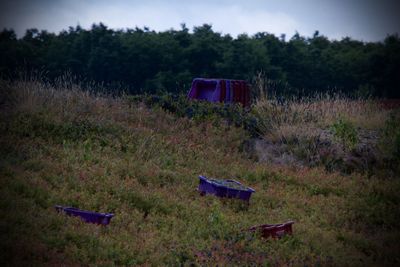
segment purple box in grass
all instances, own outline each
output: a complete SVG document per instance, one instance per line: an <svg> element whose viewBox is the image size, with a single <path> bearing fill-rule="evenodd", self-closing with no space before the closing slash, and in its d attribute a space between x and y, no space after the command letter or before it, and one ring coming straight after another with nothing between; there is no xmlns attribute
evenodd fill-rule
<svg viewBox="0 0 400 267"><path fill-rule="evenodd" d="M195 78L192 83L191 89L188 94L188 98L191 99L204 100L210 102L239 103L243 105L243 107L249 107L251 103L250 88L246 81L242 80L219 79L201 78Z"/></svg>
<svg viewBox="0 0 400 267"><path fill-rule="evenodd" d="M239 182L234 180L230 180L218 179L208 178L204 176L199 176L199 185L198 190L201 195L211 194L215 195L219 197L233 198L237 198L245 201L249 201L252 194L256 191L249 187L244 186Z"/></svg>
<svg viewBox="0 0 400 267"><path fill-rule="evenodd" d="M65 207L57 205L55 207L58 212L64 211L63 212L70 216L75 216L79 217L86 222L91 223L105 225L109 225L111 218L115 215L111 213L101 213L83 210L71 207Z"/></svg>

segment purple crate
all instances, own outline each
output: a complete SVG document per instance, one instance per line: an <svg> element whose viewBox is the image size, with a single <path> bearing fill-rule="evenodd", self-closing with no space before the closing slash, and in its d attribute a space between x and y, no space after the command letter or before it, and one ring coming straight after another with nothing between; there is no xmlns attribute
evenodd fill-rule
<svg viewBox="0 0 400 267"><path fill-rule="evenodd" d="M255 192L253 188L243 186L240 182L233 180L219 180L220 182L219 184L215 179L211 179L204 176L199 176L199 185L198 190L201 195L211 194L215 195L219 197L233 198L237 198L245 201L249 201L251 194ZM231 188L228 184L234 184L241 188Z"/></svg>
<svg viewBox="0 0 400 267"><path fill-rule="evenodd" d="M188 94L188 98L191 99L203 100L211 102L240 103L245 107L250 107L250 88L246 81L242 80L219 79L201 78L195 78L192 83L191 89Z"/></svg>
<svg viewBox="0 0 400 267"><path fill-rule="evenodd" d="M55 209L59 212L63 211L66 214L70 216L75 216L79 217L86 222L104 225L108 225L109 224L111 219L114 215L115 214L109 213L99 213L90 211L82 210L76 208L70 207L65 207L57 205L56 204Z"/></svg>

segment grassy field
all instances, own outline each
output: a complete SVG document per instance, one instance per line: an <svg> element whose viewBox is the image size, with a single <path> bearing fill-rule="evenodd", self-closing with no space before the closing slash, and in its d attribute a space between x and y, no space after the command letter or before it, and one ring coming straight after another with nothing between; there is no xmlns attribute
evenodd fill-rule
<svg viewBox="0 0 400 267"><path fill-rule="evenodd" d="M294 164L281 164L260 160L260 151L246 145L254 138L251 131L214 117L201 118L180 116L156 106L151 107L125 96L119 97L91 94L71 84L52 86L33 81L8 83L1 81L0 161L1 265L25 266L30 265L90 265L101 266L124 265L163 266L192 265L339 266L400 266L400 194L400 181L398 175L399 142L399 110L386 110L373 101L321 98L302 102L294 101L283 104L261 98L248 114L257 119L259 138L270 145L279 145L280 155L292 155ZM236 179L256 190L248 207L236 200L222 200L212 196L200 196L197 191L198 175ZM102 212L114 212L115 216L108 227L82 223L79 219L58 214L53 207L57 204ZM294 234L278 240L265 240L244 230L254 225L287 221L294 220ZM361 154L350 170L346 159L360 147L374 147L372 159ZM327 156L316 158L323 149L328 149Z"/></svg>

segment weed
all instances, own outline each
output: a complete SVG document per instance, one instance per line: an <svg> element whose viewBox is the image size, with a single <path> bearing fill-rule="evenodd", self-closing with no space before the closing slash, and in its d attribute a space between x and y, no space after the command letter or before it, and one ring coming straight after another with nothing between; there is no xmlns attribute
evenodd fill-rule
<svg viewBox="0 0 400 267"><path fill-rule="evenodd" d="M385 125L381 139L379 143L379 146L383 154L384 162L383 164L389 169L393 169L395 172L399 171L400 161L400 117L398 113L392 112L387 120L386 119Z"/></svg>
<svg viewBox="0 0 400 267"><path fill-rule="evenodd" d="M333 133L335 138L340 141L343 146L346 150L350 150L354 148L357 144L358 141L357 130L353 124L349 121L343 118L339 118L331 127L331 129Z"/></svg>

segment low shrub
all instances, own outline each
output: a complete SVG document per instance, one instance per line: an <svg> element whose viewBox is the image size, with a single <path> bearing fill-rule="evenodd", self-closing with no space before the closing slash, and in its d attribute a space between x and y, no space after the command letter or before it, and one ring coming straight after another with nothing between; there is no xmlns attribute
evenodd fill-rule
<svg viewBox="0 0 400 267"><path fill-rule="evenodd" d="M342 144L344 149L348 151L353 149L357 144L358 143L358 139L357 130L353 123L352 123L348 120L344 118L339 118L331 127L331 131L332 131L335 138Z"/></svg>
<svg viewBox="0 0 400 267"><path fill-rule="evenodd" d="M233 125L238 127L242 127L248 131L252 137L260 136L262 132L260 128L260 121L255 113L250 112L239 104L221 103L212 103L204 101L194 100L189 100L186 96L180 95L165 94L160 96L154 95L143 95L127 96L127 100L130 105L134 104L143 103L149 108L160 108L165 111L173 113L177 116L189 118L199 122L208 121L212 121L216 124L220 124L224 122L229 125Z"/></svg>

